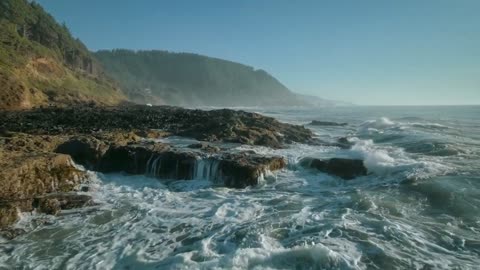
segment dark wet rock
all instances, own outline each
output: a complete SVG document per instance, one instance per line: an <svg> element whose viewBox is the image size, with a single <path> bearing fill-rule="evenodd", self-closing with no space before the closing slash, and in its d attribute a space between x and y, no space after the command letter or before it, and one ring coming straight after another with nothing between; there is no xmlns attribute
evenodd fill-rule
<svg viewBox="0 0 480 270"><path fill-rule="evenodd" d="M351 144L347 137L342 137L338 139L338 143L347 144Z"/></svg>
<svg viewBox="0 0 480 270"><path fill-rule="evenodd" d="M259 155L253 155L245 153L241 153L237 154L227 154L221 157L219 164L220 175L219 177L226 187L243 188L247 186L253 186L258 184L258 180L261 175L267 173L267 171L274 171L282 169L286 167L286 161L281 157L276 156L272 157L268 157Z"/></svg>
<svg viewBox="0 0 480 270"><path fill-rule="evenodd" d="M57 215L60 211L61 210L60 203L58 200L51 198L53 199L38 199L34 200L34 205L38 212L47 214L52 215Z"/></svg>
<svg viewBox="0 0 480 270"><path fill-rule="evenodd" d="M75 162L83 165L89 169L95 169L101 158L106 151L108 147L105 143L91 136L76 136L59 145L54 151L58 153L67 154L71 156Z"/></svg>
<svg viewBox="0 0 480 270"><path fill-rule="evenodd" d="M322 160L315 158L305 158L300 161L300 165L304 167L316 169L323 172L340 177L346 180L349 180L359 176L367 175L367 170L364 165L362 160L354 159L334 158L327 160Z"/></svg>
<svg viewBox="0 0 480 270"><path fill-rule="evenodd" d="M173 135L189 137L204 141L215 141L234 142L278 148L291 142L308 143L314 143L312 131L303 127L279 122L273 118L254 113L226 109L206 111L164 106L149 107L145 106L127 106L110 108L91 107L47 108L18 112L0 112L0 118L5 119L0 125L3 130L37 134L91 134L100 130L107 132L114 130L138 130L142 131L155 130L161 130Z"/></svg>
<svg viewBox="0 0 480 270"><path fill-rule="evenodd" d="M352 147L354 143L350 142L347 137L342 137L338 139L336 145L341 148L344 149L348 149Z"/></svg>
<svg viewBox="0 0 480 270"><path fill-rule="evenodd" d="M314 120L308 125L321 126L344 126L349 125L346 123L339 123L335 122L323 121Z"/></svg>
<svg viewBox="0 0 480 270"><path fill-rule="evenodd" d="M208 157L201 153L193 151L182 151L172 148L167 145L157 143L155 144L146 144L111 147L102 158L99 168L100 172L114 172L123 171L132 174L146 174L161 179L177 179L190 180L196 178L207 178L210 180L221 183L228 187L241 188L258 184L258 180L260 176L268 171L273 171L281 169L286 166L285 160L281 157L267 157L250 153L221 154Z"/></svg>
<svg viewBox="0 0 480 270"><path fill-rule="evenodd" d="M197 143L189 145L188 148L194 149L198 149L203 151L207 153L216 153L220 152L221 149L219 147L203 142L199 142L201 143Z"/></svg>
<svg viewBox="0 0 480 270"><path fill-rule="evenodd" d="M2 237L8 240L11 240L21 235L26 233L27 232L23 229L19 228L5 228L7 229L0 230L0 237Z"/></svg>
<svg viewBox="0 0 480 270"><path fill-rule="evenodd" d="M33 207L36 208L38 212L54 215L58 214L61 210L65 210L84 207L94 205L91 197L87 195L79 194L59 193L61 194L48 194L44 196L40 196L33 199Z"/></svg>
<svg viewBox="0 0 480 270"><path fill-rule="evenodd" d="M17 221L18 219L18 212L17 208L14 204L8 203L1 203L0 201L0 229L6 228Z"/></svg>
<svg viewBox="0 0 480 270"><path fill-rule="evenodd" d="M149 161L154 159L158 155L163 154L167 155L166 153L170 152L171 148L169 145L158 143L150 144L146 143L144 144L135 144L123 146L111 146L102 157L98 166L98 171L106 173L123 171L130 174L146 174ZM165 163L163 167L166 171L167 164Z"/></svg>

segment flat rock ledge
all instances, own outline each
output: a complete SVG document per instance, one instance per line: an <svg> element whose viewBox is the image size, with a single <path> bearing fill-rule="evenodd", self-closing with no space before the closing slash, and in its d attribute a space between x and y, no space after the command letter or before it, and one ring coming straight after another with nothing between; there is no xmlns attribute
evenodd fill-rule
<svg viewBox="0 0 480 270"><path fill-rule="evenodd" d="M81 159L75 160L82 164L93 166L92 169L105 173L118 172L122 171L131 174L143 174L162 179L173 179L180 180L203 179L209 180L227 187L236 188L242 188L257 185L260 177L268 172L286 168L286 162L283 157L275 156L268 157L245 152L235 153L225 153L211 154L208 147L204 152L194 151L190 151L183 149L176 149L167 144L157 143L140 143L120 146L113 145L97 159L90 161L86 161ZM72 151L71 155L75 158L76 154ZM96 151L92 147L91 151Z"/></svg>
<svg viewBox="0 0 480 270"><path fill-rule="evenodd" d="M282 123L273 118L255 113L225 109L217 110L196 110L165 106L156 106L152 107L140 106L110 107L80 107L62 108L48 107L28 111L0 112L0 130L37 134L90 134L97 131L128 130L158 130L173 135L193 138L201 141L218 142L230 142L253 145L260 145L275 148L280 148L292 142L303 143L316 143L312 131L302 126Z"/></svg>

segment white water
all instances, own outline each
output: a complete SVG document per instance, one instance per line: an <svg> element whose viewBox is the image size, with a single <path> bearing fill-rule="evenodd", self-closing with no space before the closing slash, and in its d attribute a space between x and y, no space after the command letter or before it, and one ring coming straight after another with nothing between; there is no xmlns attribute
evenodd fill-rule
<svg viewBox="0 0 480 270"><path fill-rule="evenodd" d="M468 113L450 112L462 117L439 119L422 111L395 114L390 111L357 111L350 114L341 111L331 115L313 112L274 112L284 121L306 123L315 118L350 123L345 127L312 127L320 139L333 142L338 136L347 136L353 144L352 149L296 144L286 149L231 145L231 151L252 150L260 154L285 156L289 163L288 169L273 173L268 171L260 177L260 185L240 190L224 188L218 185L220 179L218 163L211 159L197 160L193 181L158 180L147 176L107 175L92 173L89 193L99 205L83 209L67 211L57 217L26 213L18 226L28 229L28 233L13 240L0 242L0 268L41 269L453 269L476 269L480 263L480 211L479 138L475 137L480 127ZM347 157L364 159L370 175L349 181L302 168L296 164L302 157ZM149 175L154 175L160 164L151 160ZM173 138L180 146L183 140Z"/></svg>

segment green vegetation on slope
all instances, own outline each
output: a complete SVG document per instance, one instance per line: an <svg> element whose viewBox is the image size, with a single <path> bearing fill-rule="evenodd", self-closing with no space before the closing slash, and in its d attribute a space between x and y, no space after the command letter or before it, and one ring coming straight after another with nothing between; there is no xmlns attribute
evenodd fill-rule
<svg viewBox="0 0 480 270"><path fill-rule="evenodd" d="M58 24L53 17L44 11L42 7L34 2L30 3L26 0L1 0L0 5L0 109L16 109L48 104L69 104L81 102L93 102L103 104L115 104L125 99L123 95L107 77L103 75L99 64L83 44L78 39L74 39L65 25Z"/></svg>
<svg viewBox="0 0 480 270"><path fill-rule="evenodd" d="M163 103L177 105L244 106L269 105L297 105L301 104L297 96L265 71L229 61L188 53L174 53L163 51L147 51L114 50L110 51L100 51L94 54L103 65L108 75L117 80L133 101L144 103Z"/></svg>

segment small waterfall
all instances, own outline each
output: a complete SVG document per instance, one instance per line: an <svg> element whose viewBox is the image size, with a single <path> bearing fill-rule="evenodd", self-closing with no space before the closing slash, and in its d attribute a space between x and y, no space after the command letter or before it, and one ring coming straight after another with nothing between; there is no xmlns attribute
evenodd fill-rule
<svg viewBox="0 0 480 270"><path fill-rule="evenodd" d="M220 165L220 160L212 158L198 158L190 161L185 159L161 155L152 155L147 162L145 172L146 175L158 178L177 179L181 179L185 180L196 179L209 180L214 182L222 180Z"/></svg>
<svg viewBox="0 0 480 270"><path fill-rule="evenodd" d="M152 177L164 179L191 180L191 179L202 180L208 180L217 183L224 183L228 186L231 183L242 183L248 180L250 184L254 182L249 177L249 169L240 169L240 172L234 171L222 171L221 159L214 157L203 158L199 157L187 159L183 156L160 155L152 155L148 160L146 165L145 174ZM276 175L266 168L259 167L258 183L270 183L276 180ZM248 179L243 179L244 176Z"/></svg>
<svg viewBox="0 0 480 270"><path fill-rule="evenodd" d="M219 169L220 161L215 159L209 158L207 159L199 159L195 162L194 173L193 178L196 179L211 180L209 181L216 182L220 180L221 180L221 172Z"/></svg>
<svg viewBox="0 0 480 270"><path fill-rule="evenodd" d="M149 176L157 177L159 175L159 171L161 167L162 159L161 161L161 156L158 156L152 155L148 161L147 160L147 164L145 174Z"/></svg>
<svg viewBox="0 0 480 270"><path fill-rule="evenodd" d="M277 178L276 174L271 171L267 169L263 171L258 178L258 182L261 183L271 183L275 182Z"/></svg>
<svg viewBox="0 0 480 270"><path fill-rule="evenodd" d="M154 157L153 153L150 158L148 160L146 165L145 174L147 175L151 175L152 173L151 174L152 170L152 161Z"/></svg>

